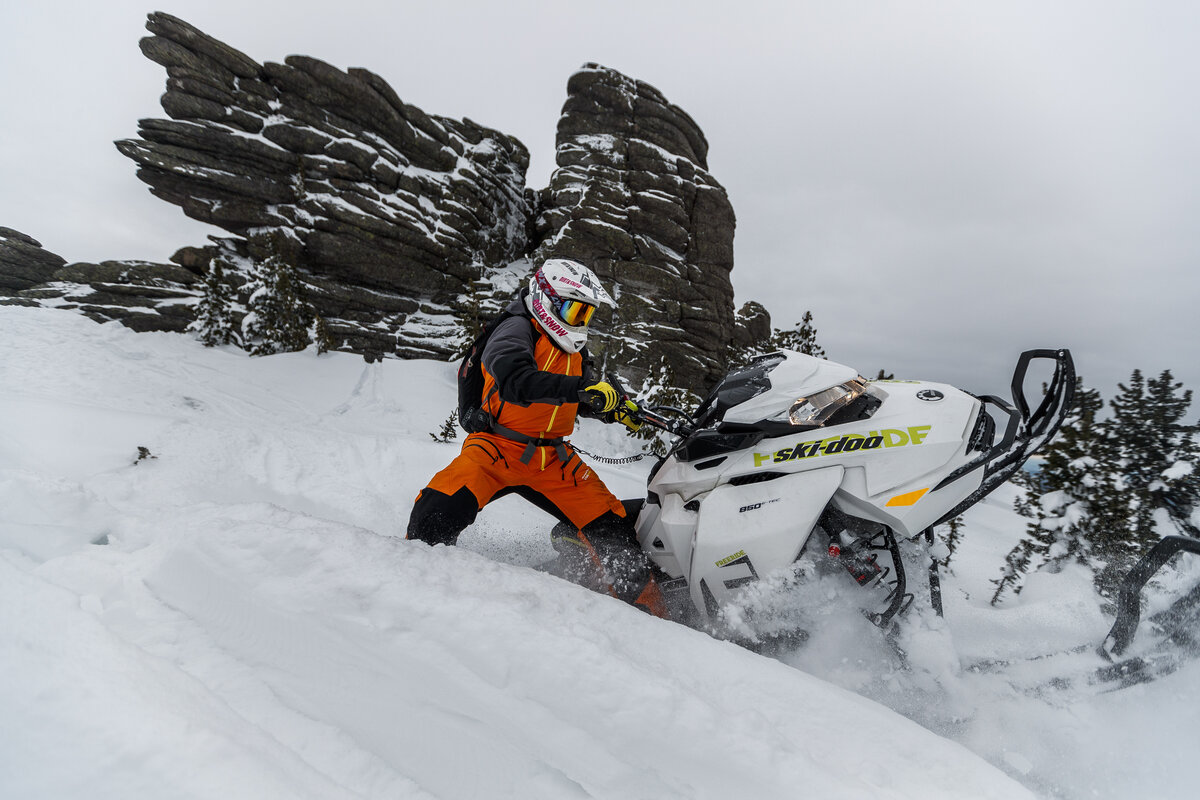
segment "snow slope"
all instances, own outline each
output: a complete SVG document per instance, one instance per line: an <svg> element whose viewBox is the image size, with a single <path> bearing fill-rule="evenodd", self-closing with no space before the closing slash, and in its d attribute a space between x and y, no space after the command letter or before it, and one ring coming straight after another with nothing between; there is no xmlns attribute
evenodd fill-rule
<svg viewBox="0 0 1200 800"><path fill-rule="evenodd" d="M548 517L511 497L489 508L457 548L432 548L400 538L414 495L457 449L431 440L454 403L453 366L419 361L367 364L352 355L301 353L256 359L171 334L140 334L57 310L0 307L0 667L0 798L565 798L890 797L1181 796L1189 784L1164 768L1197 745L1197 670L1185 669L1157 683L1107 696L1084 690L1034 697L1010 675L962 669L976 660L1021 656L1103 635L1108 625L1086 593L1086 576L1068 576L1070 591L1033 585L1011 609L995 610L985 604L986 585L1021 525L999 498L972 512L974 539L947 585L947 621L917 616L908 634L913 670L887 668L868 640L834 641L772 660L666 622L526 567L549 558ZM590 451L624 455L633 447L614 430L593 425L575 438ZM619 496L638 495L645 465L600 471Z"/></svg>

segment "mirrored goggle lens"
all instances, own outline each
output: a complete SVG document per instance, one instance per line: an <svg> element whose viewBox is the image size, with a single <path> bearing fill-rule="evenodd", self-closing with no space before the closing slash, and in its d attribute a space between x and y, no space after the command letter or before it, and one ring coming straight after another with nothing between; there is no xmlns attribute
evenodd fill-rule
<svg viewBox="0 0 1200 800"><path fill-rule="evenodd" d="M560 307L560 317L568 326L587 326L595 313L596 307L578 300L569 299L564 301Z"/></svg>

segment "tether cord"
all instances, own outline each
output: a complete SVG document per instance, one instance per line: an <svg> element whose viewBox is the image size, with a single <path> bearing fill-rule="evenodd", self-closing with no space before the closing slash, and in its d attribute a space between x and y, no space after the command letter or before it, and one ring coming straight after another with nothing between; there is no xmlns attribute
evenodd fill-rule
<svg viewBox="0 0 1200 800"><path fill-rule="evenodd" d="M597 455L589 452L571 443L570 447L577 452L590 458L598 462L611 465L620 465L632 463L645 459L647 454L642 453L626 457L612 458Z"/></svg>

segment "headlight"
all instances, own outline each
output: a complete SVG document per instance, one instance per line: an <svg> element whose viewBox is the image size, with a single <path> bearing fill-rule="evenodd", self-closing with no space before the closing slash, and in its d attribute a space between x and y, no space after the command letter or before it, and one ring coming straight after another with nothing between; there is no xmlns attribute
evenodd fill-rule
<svg viewBox="0 0 1200 800"><path fill-rule="evenodd" d="M846 406L863 394L866 387L864 379L859 378L797 399L786 413L787 421L796 426L815 427L822 425L840 409Z"/></svg>

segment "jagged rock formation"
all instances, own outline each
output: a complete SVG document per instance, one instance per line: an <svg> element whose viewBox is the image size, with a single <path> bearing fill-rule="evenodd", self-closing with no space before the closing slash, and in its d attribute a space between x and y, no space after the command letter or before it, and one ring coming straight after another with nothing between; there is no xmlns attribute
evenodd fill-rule
<svg viewBox="0 0 1200 800"><path fill-rule="evenodd" d="M219 256L234 291L245 283L252 265L279 256L293 266L305 300L322 320L335 347L368 355L447 358L456 353L477 315L504 304L535 264L552 254L576 258L594 267L621 303L617 315L598 327L592 349L634 385L668 365L676 383L699 393L723 371L730 346L750 347L770 334L769 316L755 303L734 314L732 285L734 213L724 190L707 170L707 141L694 121L653 87L594 64L570 77L558 130L557 169L548 188L536 193L524 187L529 152L517 139L471 121L430 115L402 101L382 78L364 69L341 70L305 55L262 64L169 14L152 13L140 48L168 72L162 105L170 119L140 120L138 138L116 142L153 194L230 233L206 246L182 248L165 265L131 261L66 265L24 234L0 229L0 298L77 308L98 320L117 319L140 330L183 330L193 317L209 265Z"/></svg>
<svg viewBox="0 0 1200 800"><path fill-rule="evenodd" d="M291 254L307 284L308 294L337 340L355 339L357 347L413 356L447 356L458 347L452 311L456 301L490 270L525 255L528 206L524 186L529 153L517 139L475 123L430 115L402 101L382 78L362 68L346 72L307 56L288 56L283 64L256 61L168 14L151 13L147 27L154 35L140 41L145 56L167 68L168 80L161 104L172 120L141 120L138 139L116 142L119 150L139 164L138 174L155 195L180 206L190 216L246 238L263 230L287 230L295 245ZM421 336L402 335L402 328L417 319L424 320Z"/></svg>
<svg viewBox="0 0 1200 800"><path fill-rule="evenodd" d="M538 256L565 255L591 265L602 278L618 287L619 307L609 328L601 327L594 350L637 380L657 371L660 361L671 365L675 380L697 388L708 384L725 372L726 349L735 337L732 283L734 212L724 189L707 170L707 141L695 121L652 86L596 64L589 64L571 77L557 133L557 168L542 195L536 230L541 242Z"/></svg>

